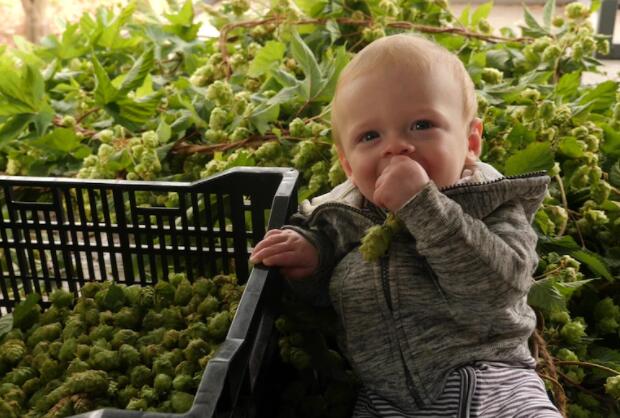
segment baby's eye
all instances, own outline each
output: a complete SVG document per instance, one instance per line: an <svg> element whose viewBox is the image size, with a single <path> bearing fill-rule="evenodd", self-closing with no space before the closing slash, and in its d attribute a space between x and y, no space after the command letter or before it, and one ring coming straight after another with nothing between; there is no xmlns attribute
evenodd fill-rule
<svg viewBox="0 0 620 418"><path fill-rule="evenodd" d="M378 132L374 131L370 131L362 134L360 138L360 142L367 142L372 141L378 138L379 136Z"/></svg>
<svg viewBox="0 0 620 418"><path fill-rule="evenodd" d="M418 121L413 122L411 126L412 131L413 130L425 130L430 129L434 126L432 122L428 120L416 120Z"/></svg>

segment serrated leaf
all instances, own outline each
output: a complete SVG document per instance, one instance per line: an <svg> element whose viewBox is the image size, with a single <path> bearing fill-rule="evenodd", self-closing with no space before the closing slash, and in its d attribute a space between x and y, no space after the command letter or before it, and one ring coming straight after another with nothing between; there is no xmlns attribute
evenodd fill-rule
<svg viewBox="0 0 620 418"><path fill-rule="evenodd" d="M616 101L616 92L618 88L618 83L615 81L609 80L599 84L594 88L590 90L579 99L578 104L585 105L587 104L591 112L607 111Z"/></svg>
<svg viewBox="0 0 620 418"><path fill-rule="evenodd" d="M577 71L569 73L563 75L558 82L555 87L555 91L558 96L563 97L570 98L576 94L581 82L581 72Z"/></svg>
<svg viewBox="0 0 620 418"><path fill-rule="evenodd" d="M132 159L127 149L121 149L111 154L108 160L107 165L107 169L116 172L123 170L130 166L132 162Z"/></svg>
<svg viewBox="0 0 620 418"><path fill-rule="evenodd" d="M274 105L279 104L296 101L303 96L303 87L301 83L298 85L281 89L276 95L270 98L267 102L268 105Z"/></svg>
<svg viewBox="0 0 620 418"><path fill-rule="evenodd" d="M114 87L107 73L100 63L96 56L93 56L92 59L95 76L95 102L102 107L114 101L119 95L119 90Z"/></svg>
<svg viewBox="0 0 620 418"><path fill-rule="evenodd" d="M253 77L259 77L259 76L269 72L272 67L275 66L281 62L284 56L286 50L286 46L283 43L275 41L268 41L256 54L249 66L248 72L248 76Z"/></svg>
<svg viewBox="0 0 620 418"><path fill-rule="evenodd" d="M250 121L254 127L258 130L261 135L264 135L269 129L269 124L277 120L279 115L279 111L280 109L278 103L273 105L262 105L256 108L250 117Z"/></svg>
<svg viewBox="0 0 620 418"><path fill-rule="evenodd" d="M610 281L614 281L615 279L611 274L604 260L597 254L593 252L585 250L579 250L571 253L571 256L580 261L588 266L590 270L596 274L598 274Z"/></svg>
<svg viewBox="0 0 620 418"><path fill-rule="evenodd" d="M163 117L161 118L157 129L156 132L161 143L165 143L169 141L172 135L171 127L167 124Z"/></svg>
<svg viewBox="0 0 620 418"><path fill-rule="evenodd" d="M537 280L531 287L529 291L527 300L529 305L547 312L557 310L564 310L566 307L566 301L564 297L554 285L554 281L546 277L545 279Z"/></svg>
<svg viewBox="0 0 620 418"><path fill-rule="evenodd" d="M24 332L37 322L40 315L40 307L38 304L40 297L37 293L29 293L23 301L16 305L13 314L13 326L22 330Z"/></svg>
<svg viewBox="0 0 620 418"><path fill-rule="evenodd" d="M565 137L560 140L559 146L558 144L558 149L560 153L571 158L579 158L583 156L585 151L583 147L577 140L577 138L573 137Z"/></svg>
<svg viewBox="0 0 620 418"><path fill-rule="evenodd" d="M573 250L580 250L581 248L571 236L566 235L559 238L539 237L538 243L544 250L549 252L554 251L563 254L569 254Z"/></svg>
<svg viewBox="0 0 620 418"><path fill-rule="evenodd" d="M188 26L192 24L194 16L193 6L191 0L186 0L182 8L179 10L177 14L171 14L165 13L164 15L173 25Z"/></svg>
<svg viewBox="0 0 620 418"><path fill-rule="evenodd" d="M270 75L283 87L290 87L295 86L301 83L301 81L296 79L293 75L281 69L275 69Z"/></svg>
<svg viewBox="0 0 620 418"><path fill-rule="evenodd" d="M145 78L154 67L154 56L153 49L149 48L138 58L130 70L126 75L119 89L122 95L141 86Z"/></svg>
<svg viewBox="0 0 620 418"><path fill-rule="evenodd" d="M294 0L295 4L308 16L313 17L318 17L324 9L326 4L328 3L327 0Z"/></svg>
<svg viewBox="0 0 620 418"><path fill-rule="evenodd" d="M546 30L548 30L551 28L551 24L553 17L555 13L556 0L547 0L544 6L543 11L543 23Z"/></svg>
<svg viewBox="0 0 620 418"><path fill-rule="evenodd" d="M33 145L46 149L68 153L77 148L80 144L80 140L73 129L65 128L55 128L52 132L33 141Z"/></svg>
<svg viewBox="0 0 620 418"><path fill-rule="evenodd" d="M528 28L538 32L546 33L546 32L539 24L531 13L528 7L524 5L524 18Z"/></svg>
<svg viewBox="0 0 620 418"><path fill-rule="evenodd" d="M3 145L4 143L18 138L20 134L28 125L35 116L31 114L21 114L13 116L7 120L4 124L0 126L0 145Z"/></svg>
<svg viewBox="0 0 620 418"><path fill-rule="evenodd" d="M134 13L136 6L135 2L131 2L113 19L111 23L106 26L98 40L97 44L111 50L124 48L129 45L127 39L121 37L121 29L129 20Z"/></svg>
<svg viewBox="0 0 620 418"><path fill-rule="evenodd" d="M314 100L329 103L332 98L335 90L339 75L349 61L349 57L344 47L338 47L335 51L335 57L329 61L325 72L326 76L324 80L321 88L317 93Z"/></svg>
<svg viewBox="0 0 620 418"><path fill-rule="evenodd" d="M8 313L0 318L0 340L2 339L4 335L5 335L13 329L13 315L12 313Z"/></svg>
<svg viewBox="0 0 620 418"><path fill-rule="evenodd" d="M329 19L326 23L325 27L328 32L330 35L330 39L332 44L336 42L337 40L341 38L342 34L340 28L340 27L336 20L332 19Z"/></svg>
<svg viewBox="0 0 620 418"><path fill-rule="evenodd" d="M471 20L471 26L475 26L483 19L488 18L493 6L493 0L482 4L476 8L472 15Z"/></svg>
<svg viewBox="0 0 620 418"><path fill-rule="evenodd" d="M569 299L572 294L581 287L586 284L596 279L586 279L584 280L580 280L572 282L556 282L554 286L556 287L561 295L567 299Z"/></svg>
<svg viewBox="0 0 620 418"><path fill-rule="evenodd" d="M618 132L613 128L604 122L601 126L603 130L604 136L604 140L601 145L601 149L607 156L619 158L620 156L620 132Z"/></svg>
<svg viewBox="0 0 620 418"><path fill-rule="evenodd" d="M617 160L612 166L609 172L609 179L608 179L610 184L617 188L620 187L620 160Z"/></svg>
<svg viewBox="0 0 620 418"><path fill-rule="evenodd" d="M133 131L141 129L144 124L153 117L160 102L160 94L158 93L153 95L134 100L128 97L125 97L109 103L104 106L104 110L114 118L116 122Z"/></svg>
<svg viewBox="0 0 620 418"><path fill-rule="evenodd" d="M535 142L530 144L523 150L519 151L508 158L505 164L505 173L509 176L521 174L534 171L547 170L553 167L554 161L554 156L550 143Z"/></svg>
<svg viewBox="0 0 620 418"><path fill-rule="evenodd" d="M458 19L459 22L464 26L469 26L470 20L470 16L471 4L467 3L465 7L463 9Z"/></svg>
<svg viewBox="0 0 620 418"><path fill-rule="evenodd" d="M302 40L298 33L294 32L291 41L291 52L294 58L299 64L305 75L305 95L304 99L309 101L313 99L322 87L322 75L317 61L312 51Z"/></svg>
<svg viewBox="0 0 620 418"><path fill-rule="evenodd" d="M37 113L44 103L42 99L41 83L44 83L38 71L28 65L20 72L18 68L6 62L0 64L0 96L0 116L4 116L15 115L25 113ZM36 84L35 88L31 91L29 83L32 82Z"/></svg>

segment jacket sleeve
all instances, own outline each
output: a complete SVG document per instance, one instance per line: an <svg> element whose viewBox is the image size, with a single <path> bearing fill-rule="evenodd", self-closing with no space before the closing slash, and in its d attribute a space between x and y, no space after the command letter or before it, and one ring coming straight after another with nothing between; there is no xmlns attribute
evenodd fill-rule
<svg viewBox="0 0 620 418"><path fill-rule="evenodd" d="M332 242L326 234L315 227L308 226L308 220L304 215L296 214L291 219L291 223L282 228L296 231L309 241L317 250L319 257L319 265L313 274L306 278L286 280L288 287L299 297L313 305L318 306L327 306L330 304L329 293L329 281L335 263L333 246Z"/></svg>
<svg viewBox="0 0 620 418"><path fill-rule="evenodd" d="M538 260L536 249L537 236L530 224L522 204L516 199L505 202L482 219L476 219L464 212L460 205L439 191L432 181L396 213L405 224L407 229L414 237L417 251L425 257L446 295L455 299L480 300L495 306L508 305L527 294L533 282L532 274L536 267Z"/></svg>

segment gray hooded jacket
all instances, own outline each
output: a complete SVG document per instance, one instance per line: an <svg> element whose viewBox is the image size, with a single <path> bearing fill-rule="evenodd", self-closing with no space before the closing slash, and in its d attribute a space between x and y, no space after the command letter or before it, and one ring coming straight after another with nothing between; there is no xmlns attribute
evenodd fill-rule
<svg viewBox="0 0 620 418"><path fill-rule="evenodd" d="M395 214L407 228L394 237L388 254L375 263L364 262L358 248L366 229L384 220L385 212L365 202L358 190L348 181L328 193L302 205L290 228L299 231L319 249L320 266L316 274L304 280L289 281L294 290L317 304L332 303L342 326L339 343L365 387L409 414L432 404L442 392L448 375L452 370L476 361L498 361L508 363L531 365L533 361L527 342L535 326L536 316L527 303L527 295L538 259L535 249L537 237L531 226L532 219L545 194L549 178L539 172L515 177L502 177L478 183L464 183L439 190L431 181Z"/></svg>

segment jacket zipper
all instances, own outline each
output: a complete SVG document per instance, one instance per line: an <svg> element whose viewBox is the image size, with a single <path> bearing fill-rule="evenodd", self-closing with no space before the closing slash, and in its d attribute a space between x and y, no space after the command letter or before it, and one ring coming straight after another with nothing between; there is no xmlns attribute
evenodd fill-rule
<svg viewBox="0 0 620 418"><path fill-rule="evenodd" d="M503 176L496 179L482 182L469 183L465 183L457 184L449 186L444 186L438 190L442 192L462 188L468 188L497 183L506 180L519 179L542 176L546 174L546 171L543 170L511 176Z"/></svg>
<svg viewBox="0 0 620 418"><path fill-rule="evenodd" d="M389 262L389 256L382 256L380 259L380 263L382 287L384 294L384 296L390 312L393 312L393 308L388 275L389 271L388 260ZM414 400L417 406L420 407L423 405L422 400L418 394L413 383L410 371L405 361L404 356L399 343L398 346L399 353L404 370L407 388Z"/></svg>

